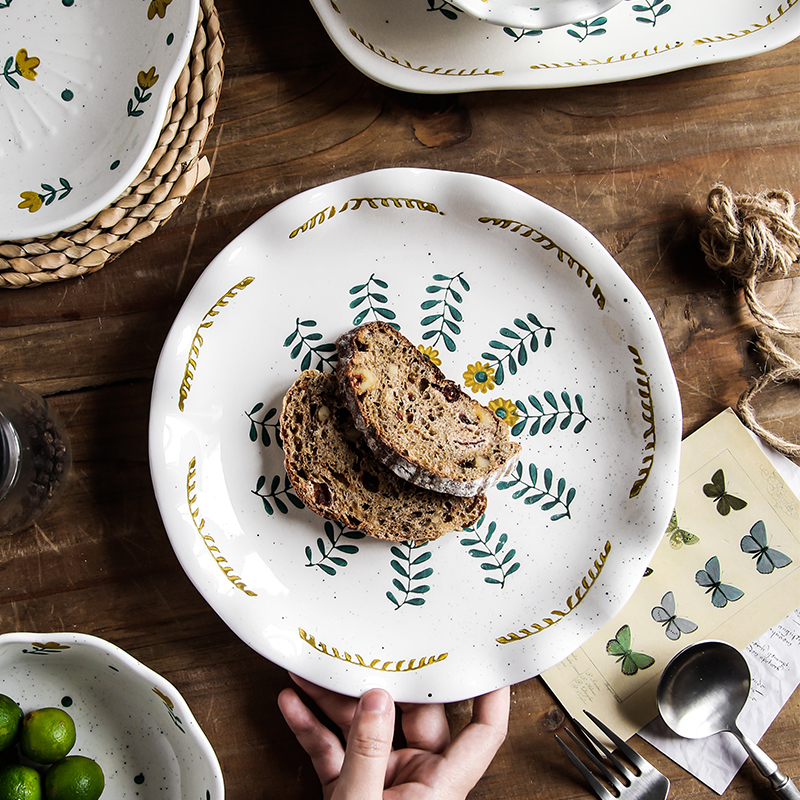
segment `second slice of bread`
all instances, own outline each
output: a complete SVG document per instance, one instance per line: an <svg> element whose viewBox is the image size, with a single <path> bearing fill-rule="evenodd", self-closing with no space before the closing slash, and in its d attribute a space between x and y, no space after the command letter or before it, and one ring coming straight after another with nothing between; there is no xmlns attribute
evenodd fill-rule
<svg viewBox="0 0 800 800"><path fill-rule="evenodd" d="M343 405L336 379L332 374L308 370L300 375L286 395L280 421L287 475L298 496L306 506L320 515L380 539L407 541L431 540L451 531L460 530L475 523L486 510L486 496L455 497L423 489L401 479L378 461L356 428L348 411Z"/></svg>
<svg viewBox="0 0 800 800"><path fill-rule="evenodd" d="M387 323L378 321L351 330L337 339L339 359L337 373L344 402L377 458L401 478L428 489L460 496L472 496L484 491L509 472L516 462L520 446L511 440L508 425L488 409L466 394L406 338Z"/></svg>

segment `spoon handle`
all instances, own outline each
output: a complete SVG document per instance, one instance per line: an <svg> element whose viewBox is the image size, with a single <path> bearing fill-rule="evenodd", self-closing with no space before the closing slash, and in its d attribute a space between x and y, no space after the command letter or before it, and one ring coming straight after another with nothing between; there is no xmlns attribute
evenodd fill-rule
<svg viewBox="0 0 800 800"><path fill-rule="evenodd" d="M785 800L800 800L800 791L790 778L780 771L774 761L754 743L737 729L735 733L750 757L764 776L768 778L774 791Z"/></svg>

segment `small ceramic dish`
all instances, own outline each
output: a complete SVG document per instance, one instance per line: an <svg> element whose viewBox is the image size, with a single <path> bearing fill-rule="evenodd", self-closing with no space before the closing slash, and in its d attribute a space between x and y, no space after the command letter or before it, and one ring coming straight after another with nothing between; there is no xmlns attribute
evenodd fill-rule
<svg viewBox="0 0 800 800"><path fill-rule="evenodd" d="M182 697L170 683L122 650L102 639L82 633L19 633L0 634L0 692L14 699L25 712L44 707L60 707L74 719L78 739L70 754L94 758L104 771L106 786L103 796L115 800L149 800L156 798L174 800L224 800L224 787L220 766L212 748Z"/></svg>
<svg viewBox="0 0 800 800"><path fill-rule="evenodd" d="M108 3L103 0L43 0L35 3L0 0L0 162L3 166L3 180L0 189L0 240L17 240L54 234L92 218L128 188L148 160L157 142L175 83L187 60L197 24L199 0L148 0L130 3Z"/></svg>
<svg viewBox="0 0 800 800"><path fill-rule="evenodd" d="M493 24L528 29L546 29L594 17L607 11L622 1L620 0L535 0L536 5L532 5L533 0L453 0L453 5L479 20Z"/></svg>

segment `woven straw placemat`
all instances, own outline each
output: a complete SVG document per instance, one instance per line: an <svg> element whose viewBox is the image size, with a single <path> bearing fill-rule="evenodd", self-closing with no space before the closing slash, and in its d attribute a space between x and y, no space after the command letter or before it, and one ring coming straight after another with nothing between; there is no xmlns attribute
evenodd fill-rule
<svg viewBox="0 0 800 800"><path fill-rule="evenodd" d="M208 160L200 155L212 124L219 97L224 71L223 57L224 42L213 0L201 0L198 24L190 55L172 93L170 105L158 142L147 163L135 180L121 196L92 219L52 236L0 243L0 288L25 288L76 277L97 271L137 242L154 233L173 213L198 183L209 175Z"/></svg>

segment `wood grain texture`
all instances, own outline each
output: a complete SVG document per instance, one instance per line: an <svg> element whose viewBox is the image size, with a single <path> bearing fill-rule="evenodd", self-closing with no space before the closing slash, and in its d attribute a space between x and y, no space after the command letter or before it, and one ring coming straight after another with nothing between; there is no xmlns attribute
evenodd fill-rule
<svg viewBox="0 0 800 800"><path fill-rule="evenodd" d="M516 186L578 220L605 245L647 298L664 335L681 391L686 435L735 401L762 367L751 345L756 327L736 285L706 268L698 244L707 192L719 180L742 192L781 187L800 198L800 40L753 58L606 86L421 97L381 87L356 71L336 50L307 3L220 0L217 5L226 42L224 87L205 152L213 171L162 229L92 276L29 290L0 293L0 376L46 395L66 422L74 451L74 468L63 498L39 524L12 537L0 537L0 630L78 630L105 637L165 676L182 692L220 757L230 800L279 797L291 800L319 797L316 776L277 712L276 697L288 677L234 636L199 595L176 561L158 514L147 462L147 417L155 365L171 322L202 270L225 246L266 211L302 190L367 170L392 166L430 167L486 174ZM538 678L513 687L509 740L470 797L496 800L585 798L586 788L568 768L552 736L567 724L557 702ZM785 772L800 778L800 698L796 692L761 743ZM800 437L800 409L797 386L778 387L758 400L763 421L786 438ZM787 322L800 326L800 268L795 265L790 276L759 287L765 305ZM674 799L708 800L716 795L644 742L634 740L640 751L670 777ZM753 765L745 764L725 796L734 800L772 797ZM467 723L470 703L447 707L453 731Z"/></svg>

